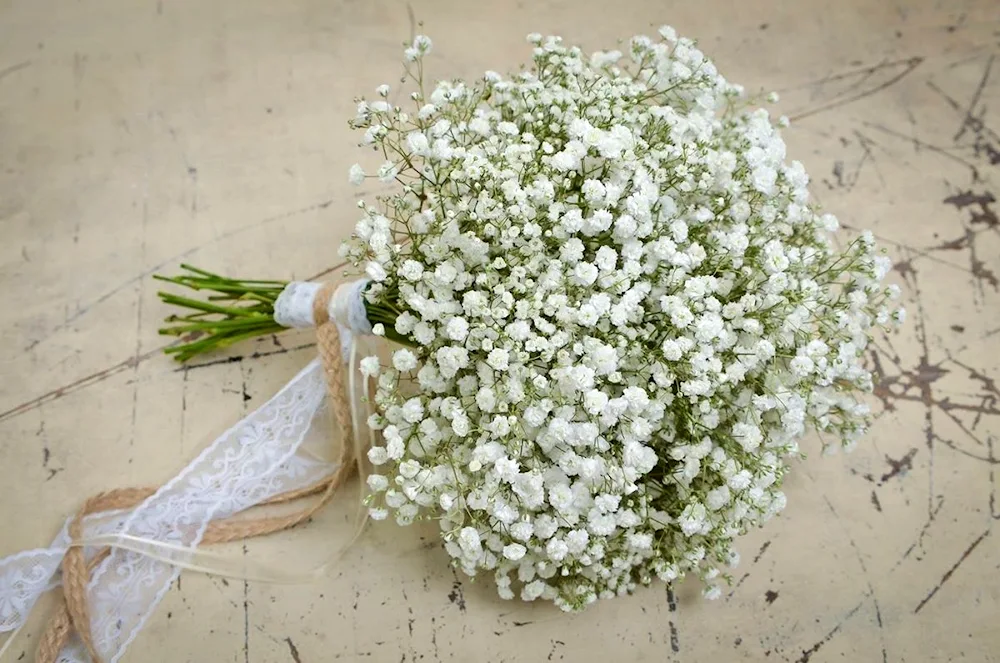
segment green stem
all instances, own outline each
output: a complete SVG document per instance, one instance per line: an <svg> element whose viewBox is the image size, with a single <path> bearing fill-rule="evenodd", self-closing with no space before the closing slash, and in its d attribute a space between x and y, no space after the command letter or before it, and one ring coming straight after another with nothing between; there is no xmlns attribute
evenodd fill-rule
<svg viewBox="0 0 1000 663"><path fill-rule="evenodd" d="M258 318L214 321L194 322L182 324L159 330L160 334L180 336L188 332L204 332L215 333L225 331L234 331L252 329L270 328L278 324L271 319L263 316Z"/></svg>
<svg viewBox="0 0 1000 663"><path fill-rule="evenodd" d="M196 300L174 295L164 292L157 293L161 299L165 303L210 313L217 313L233 317L245 317L258 314L254 311L250 311L247 307L228 307L220 306L204 301Z"/></svg>
<svg viewBox="0 0 1000 663"><path fill-rule="evenodd" d="M173 277L154 275L157 280L190 289L197 292L210 291L205 300L192 298L168 292L157 293L163 302L187 311L185 315L170 315L164 321L168 324L159 330L160 334L180 337L182 343L168 348L164 351L182 362L201 354L225 348L244 340L280 333L286 329L273 320L275 302L287 282L282 281L247 279L230 279L184 263L181 267L186 273Z"/></svg>
<svg viewBox="0 0 1000 663"><path fill-rule="evenodd" d="M164 303L181 309L186 313L170 315L165 320L166 325L159 330L159 334L179 337L181 343L169 347L164 351L182 363L196 356L225 348L242 341L281 333L287 329L274 321L274 304L288 282L271 280L231 279L183 263L181 267L186 273L176 276L153 275L155 279L198 292L205 291L212 292L203 299L196 299L168 292L158 292L159 297ZM373 324L383 324L386 338L394 342L413 347L414 341L395 332L395 323L398 312L386 304L375 305L366 303L366 314Z"/></svg>

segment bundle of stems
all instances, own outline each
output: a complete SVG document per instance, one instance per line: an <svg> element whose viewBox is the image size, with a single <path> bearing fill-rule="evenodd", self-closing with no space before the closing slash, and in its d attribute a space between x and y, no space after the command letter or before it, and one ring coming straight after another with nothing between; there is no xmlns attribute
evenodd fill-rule
<svg viewBox="0 0 1000 663"><path fill-rule="evenodd" d="M210 293L204 300L187 297L168 292L157 292L164 303L185 309L185 315L173 314L165 319L166 326L159 330L159 334L178 337L184 342L166 348L165 352L182 362L204 353L225 348L243 340L279 333L286 329L273 320L274 304L287 282L271 280L248 280L227 278L183 263L180 268L187 273L176 276L153 275L155 279L196 291Z"/></svg>
<svg viewBox="0 0 1000 663"><path fill-rule="evenodd" d="M287 329L274 320L274 304L288 281L229 278L183 263L180 268L186 273L176 276L153 275L155 279L195 291L209 293L203 300L162 291L157 294L164 303L183 309L184 314L172 314L165 319L166 325L158 331L162 335L179 337L181 343L166 347L165 352L183 363L199 355L226 348L236 343L258 337L279 334ZM412 341L398 334L394 328L397 310L387 305L376 306L366 302L367 316L373 325L382 323L385 337L398 343L412 345Z"/></svg>

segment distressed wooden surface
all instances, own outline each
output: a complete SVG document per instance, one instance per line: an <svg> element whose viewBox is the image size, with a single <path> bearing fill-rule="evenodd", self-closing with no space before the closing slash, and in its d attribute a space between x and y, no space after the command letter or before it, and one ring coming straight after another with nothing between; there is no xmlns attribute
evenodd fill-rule
<svg viewBox="0 0 1000 663"><path fill-rule="evenodd" d="M354 2L346 0L90 1L6 0L0 2L0 446L0 555L45 544L82 497L100 489L165 481L217 433L273 392L313 355L308 334L290 335L181 371L161 354L157 323L165 314L149 275L187 260L233 274L308 277L336 264L336 245L352 225L355 192L345 182L356 139L346 127L353 96L397 77L399 45L413 33L415 16L435 39L432 73L448 77L512 68L527 57L526 32L553 32L594 48L668 22L699 41L732 81L783 93L779 107L796 121L786 134L790 155L807 164L816 197L850 228L872 228L891 251L912 318L901 332L879 342L871 360L882 379L873 401L880 416L871 437L852 455L801 462L788 483L789 508L783 516L745 539L737 583L721 602L704 603L691 582L669 592L660 585L572 617L545 606L501 602L487 582L470 583L453 575L431 529L373 526L323 580L307 586L265 585L184 574L126 656L126 661L687 661L1000 661L1000 504L995 493L1000 460L1000 220L1000 9L995 0L848 0L841 2L638 1ZM349 537L351 510L346 499L296 534L246 545L246 554L309 567L330 556ZM12 656L32 651L45 605L41 605Z"/></svg>

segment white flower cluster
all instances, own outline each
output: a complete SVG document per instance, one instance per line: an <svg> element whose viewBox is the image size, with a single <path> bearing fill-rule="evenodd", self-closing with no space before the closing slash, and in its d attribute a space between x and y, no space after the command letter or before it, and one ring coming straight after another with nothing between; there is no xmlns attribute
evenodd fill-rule
<svg viewBox="0 0 1000 663"><path fill-rule="evenodd" d="M420 64L432 45L422 36L406 51L414 108L406 111L383 100L360 102L353 124L385 159L376 177L400 183L398 193L368 205L343 253L367 270L369 311L386 335L405 344L385 367L371 357L361 366L377 383L375 426L385 442L368 453L378 473L369 477L371 517L393 515L402 525L427 516L439 519L447 551L467 574L493 570L501 597L550 600L571 611L659 578L668 583L691 571L705 579L707 597L718 596L725 569L738 563L733 538L783 510L782 478L808 427L848 447L865 431L867 410L855 395L872 387L861 358L873 328L903 315L890 304L898 292L879 285L890 266L867 233L840 250L830 240L838 222L810 206L804 167L785 161L785 146L765 110L753 110L690 41L663 27L659 39L634 37L627 52L585 53L535 34L533 68L508 78L490 71L478 82L444 81L426 95ZM350 178L360 183L369 175L355 165Z"/></svg>

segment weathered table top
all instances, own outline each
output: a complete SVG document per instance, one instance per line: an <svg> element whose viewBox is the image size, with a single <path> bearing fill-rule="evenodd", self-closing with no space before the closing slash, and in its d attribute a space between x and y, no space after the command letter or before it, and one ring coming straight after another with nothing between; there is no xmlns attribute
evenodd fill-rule
<svg viewBox="0 0 1000 663"><path fill-rule="evenodd" d="M234 275L309 276L335 265L337 243L353 225L356 192L345 181L356 138L346 127L354 95L395 80L400 46L420 19L435 41L432 73L449 77L512 68L527 57L526 32L553 32L596 49L668 21L700 43L732 81L782 92L781 110L796 120L786 134L790 153L812 173L814 195L850 228L871 228L888 247L912 317L902 332L878 341L871 359L882 379L874 400L879 417L872 435L851 455L822 459L817 451L793 472L786 514L743 541L744 562L728 597L703 603L693 581L670 593L660 585L572 617L546 606L501 602L487 582L471 584L453 574L431 528L372 527L323 581L307 586L266 585L184 574L124 659L138 661L605 661L893 661L1000 660L1000 538L996 490L1000 459L1000 202L1000 8L994 0L935 2L928 0L621 2L353 2L345 0L161 2L14 0L0 3L0 465L0 555L46 544L64 518L91 492L118 486L154 484L172 476L211 438L272 393L313 355L308 333L260 343L182 371L160 353L159 321L166 313L150 275L188 261ZM321 561L349 536L352 511L347 498L297 533L247 544L248 554L308 567ZM41 605L12 654L29 660L48 602Z"/></svg>

